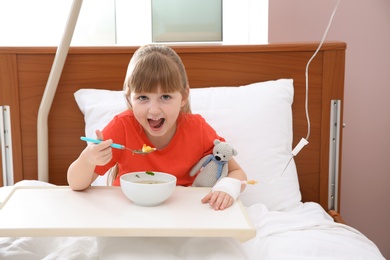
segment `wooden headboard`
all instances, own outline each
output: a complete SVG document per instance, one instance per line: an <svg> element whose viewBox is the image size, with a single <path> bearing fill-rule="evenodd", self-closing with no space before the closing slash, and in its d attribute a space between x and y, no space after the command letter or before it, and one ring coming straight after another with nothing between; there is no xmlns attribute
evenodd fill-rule
<svg viewBox="0 0 390 260"><path fill-rule="evenodd" d="M181 57L187 70L191 88L214 86L237 86L255 82L285 78L294 78L295 92L293 108L293 123L294 137L293 146L308 133L304 106L305 96L305 68L308 61L318 46L318 43L288 43L280 44L234 46L214 45L172 46ZM85 146L78 138L84 134L84 124L83 117L74 99L73 93L80 88L89 88L121 90L128 63L137 47L71 47L62 74L49 116L49 182L61 185L67 184L66 177L67 168ZM56 49L52 47L0 47L0 105L9 105L11 109L11 118L15 182L24 179L37 179L37 117L39 106L53 61ZM327 42L310 65L309 76L309 107L311 126L310 144L295 157L303 200L319 202L323 207L327 207L329 161L330 105L332 99L343 100L345 54L346 44L338 42Z"/></svg>

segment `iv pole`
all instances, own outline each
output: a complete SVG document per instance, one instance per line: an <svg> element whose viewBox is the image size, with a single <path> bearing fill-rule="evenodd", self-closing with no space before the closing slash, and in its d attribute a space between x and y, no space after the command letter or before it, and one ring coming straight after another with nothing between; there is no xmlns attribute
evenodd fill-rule
<svg viewBox="0 0 390 260"><path fill-rule="evenodd" d="M38 113L37 126L38 167L38 180L48 182L49 178L48 167L49 169L48 160L49 156L48 149L48 116L54 97L62 71L68 52L78 18L82 3L82 0L74 0L71 9L63 35L59 46L57 50L44 92L40 105Z"/></svg>

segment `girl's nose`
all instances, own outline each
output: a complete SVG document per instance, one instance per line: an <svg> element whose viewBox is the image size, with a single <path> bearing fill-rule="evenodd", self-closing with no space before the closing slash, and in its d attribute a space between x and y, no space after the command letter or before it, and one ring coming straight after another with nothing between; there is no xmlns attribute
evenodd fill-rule
<svg viewBox="0 0 390 260"><path fill-rule="evenodd" d="M153 101L150 103L149 112L151 114L159 114L161 110L158 101Z"/></svg>

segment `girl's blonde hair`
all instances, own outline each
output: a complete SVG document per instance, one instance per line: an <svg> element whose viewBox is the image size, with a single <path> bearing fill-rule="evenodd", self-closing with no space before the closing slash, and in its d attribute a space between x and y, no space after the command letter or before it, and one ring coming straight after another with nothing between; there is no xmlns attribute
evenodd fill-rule
<svg viewBox="0 0 390 260"><path fill-rule="evenodd" d="M134 54L130 61L127 72L124 84L124 90L128 105L130 109L132 108L130 100L130 93L152 93L157 91L157 87L161 87L162 91L167 93L179 91L182 95L187 100L186 104L182 107L181 111L187 113L191 113L188 97L189 93L189 85L187 76L184 65L176 52L168 46L160 45L146 45L139 48Z"/></svg>

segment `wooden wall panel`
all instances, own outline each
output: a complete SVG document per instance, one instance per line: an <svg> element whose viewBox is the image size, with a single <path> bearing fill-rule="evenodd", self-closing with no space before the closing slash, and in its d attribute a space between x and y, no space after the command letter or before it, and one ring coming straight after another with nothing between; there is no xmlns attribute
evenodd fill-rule
<svg viewBox="0 0 390 260"><path fill-rule="evenodd" d="M317 48L317 43L297 44L278 44L246 46L203 45L195 46L173 46L185 64L191 87L226 86L237 86L255 82L285 78L293 78L295 84L293 127L294 134L293 147L307 134L307 126L305 108L305 70L307 62ZM66 186L66 172L69 165L79 154L86 144L79 141L79 137L84 134L84 124L83 117L74 99L73 93L80 88L92 88L118 90L122 89L128 62L137 47L72 47L69 52L49 116L49 182ZM309 143L295 158L303 200L320 202L325 209L327 202L327 183L329 152L329 117L330 99L343 98L345 43L326 43L311 64L309 72L309 112L311 127ZM19 142L23 143L23 148L17 147L22 175L16 178L37 179L37 118L39 106L55 54L55 48L37 47L22 47L20 48L0 48L0 81L2 94L18 104L20 121L16 120L15 127L19 129ZM4 85L14 86L4 89Z"/></svg>
<svg viewBox="0 0 390 260"><path fill-rule="evenodd" d="M0 54L0 105L6 105L10 106L11 122L12 145L13 147L13 160L14 180L15 182L20 181L23 177L23 172L22 153L21 155L22 147L22 141L20 129L20 121L19 98L18 80L17 69L17 58L16 54ZM0 173L1 185L3 184L2 175L2 167L0 167Z"/></svg>

